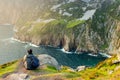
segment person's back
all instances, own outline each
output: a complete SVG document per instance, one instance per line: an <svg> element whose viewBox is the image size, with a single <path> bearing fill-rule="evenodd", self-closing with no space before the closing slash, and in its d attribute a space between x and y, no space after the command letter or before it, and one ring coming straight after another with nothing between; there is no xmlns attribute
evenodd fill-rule
<svg viewBox="0 0 120 80"><path fill-rule="evenodd" d="M39 65L39 61L37 57L36 57L32 54L32 50L30 50L32 49L28 50L28 54L24 57L24 65L26 69L31 70L36 69Z"/></svg>

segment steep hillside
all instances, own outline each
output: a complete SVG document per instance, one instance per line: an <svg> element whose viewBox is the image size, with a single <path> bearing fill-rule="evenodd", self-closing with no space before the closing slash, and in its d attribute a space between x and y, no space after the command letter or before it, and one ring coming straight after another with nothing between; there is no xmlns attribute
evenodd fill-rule
<svg viewBox="0 0 120 80"><path fill-rule="evenodd" d="M88 19L92 17L92 16L95 12L96 11L96 7L100 7L101 2L99 1L94 1L86 2L78 0L68 0L64 1L58 1L58 3L49 8L42 17L38 18L34 21L27 21L24 25L24 26L19 27L18 32L15 34L18 36L15 36L16 38L21 40L24 41L29 41L35 44L40 45L51 45L56 47L58 46L65 49L65 50L70 51L81 51L81 50L85 51L89 50L94 51L97 49L88 39L89 35L89 24L88 24L90 21ZM19 23L20 22L22 20L18 20ZM88 16L86 15L91 14ZM88 22L86 21L88 20Z"/></svg>
<svg viewBox="0 0 120 80"><path fill-rule="evenodd" d="M120 6L120 1L118 0L114 1L110 0L112 1L107 1L107 0L102 4L101 8L98 9L93 17L92 24L91 26L93 31L96 31L96 35L97 33L100 37L99 42L96 43L101 44L102 44L101 48L99 48L104 50L106 48L109 52L113 53L115 53L111 51L116 51L118 50L119 52L120 48L120 35L119 37L120 31L120 8L119 10ZM105 4L110 3L107 5Z"/></svg>
<svg viewBox="0 0 120 80"><path fill-rule="evenodd" d="M10 18L9 19L13 19L11 23L15 24L16 28L15 26L16 31L15 38L19 39L23 41L31 42L37 45L51 45L55 47L58 47L63 48L68 51L87 51L97 53L98 51L103 52L107 52L112 53L118 51L119 51L120 45L120 35L119 37L120 31L120 18L120 9L119 4L120 6L120 1L118 0L67 0L48 0L50 1L39 0L33 1L35 0L28 0L24 1L20 0L13 0L10 2L7 0L5 0L4 3L0 3L3 4L9 4L8 6L10 11L15 13L14 17ZM11 17L11 13L10 15L6 14L6 15ZM4 19L7 20L9 20L8 19Z"/></svg>

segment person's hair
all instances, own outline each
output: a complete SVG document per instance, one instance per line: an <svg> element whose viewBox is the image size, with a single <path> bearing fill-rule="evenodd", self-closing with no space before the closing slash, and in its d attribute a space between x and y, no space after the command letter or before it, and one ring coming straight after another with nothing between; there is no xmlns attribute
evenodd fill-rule
<svg viewBox="0 0 120 80"><path fill-rule="evenodd" d="M33 54L32 51L32 49L30 49L26 52L28 52L28 54Z"/></svg>

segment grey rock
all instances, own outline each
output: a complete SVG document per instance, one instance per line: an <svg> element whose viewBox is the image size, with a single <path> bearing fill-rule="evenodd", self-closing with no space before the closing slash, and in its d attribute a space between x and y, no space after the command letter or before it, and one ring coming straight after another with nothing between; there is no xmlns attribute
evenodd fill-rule
<svg viewBox="0 0 120 80"><path fill-rule="evenodd" d="M85 70L86 66L78 66L76 70L79 72Z"/></svg>
<svg viewBox="0 0 120 80"><path fill-rule="evenodd" d="M60 68L60 67L56 59L50 56L51 55L44 54L40 54L42 55L38 55L38 58L40 62L40 66L43 65L44 65L48 64L54 66L58 71Z"/></svg>

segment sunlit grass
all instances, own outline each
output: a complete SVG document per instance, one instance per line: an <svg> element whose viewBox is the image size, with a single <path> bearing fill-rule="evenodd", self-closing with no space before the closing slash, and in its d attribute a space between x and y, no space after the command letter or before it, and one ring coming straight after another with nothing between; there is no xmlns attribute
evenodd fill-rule
<svg viewBox="0 0 120 80"><path fill-rule="evenodd" d="M73 21L69 21L67 25L67 28L72 28L76 26L84 23L86 21L82 20L71 20Z"/></svg>
<svg viewBox="0 0 120 80"><path fill-rule="evenodd" d="M62 66L60 70L58 70L54 67L50 65L46 65L42 66L39 68L35 70L29 71L31 72L40 74L42 75L38 76L40 75L31 77L34 79L39 78L37 79L45 78L49 78L49 77L54 79L57 76L65 79L66 80L74 80L78 79L79 80L79 79L86 80L107 80L111 79L120 80L116 78L116 77L120 78L119 75L120 75L119 71L120 73L119 65L120 67L120 65L118 62L117 64L113 63L114 61L118 60L117 57L118 56L112 56L114 57L104 60L106 61L101 62L95 67L88 68L82 71L78 72L74 70L69 67L65 66ZM18 63L17 61L13 61L15 62L8 63L0 66L0 76L1 76L7 73L15 71L16 68ZM118 68L118 69L115 68L119 67ZM112 74L111 72L112 70Z"/></svg>
<svg viewBox="0 0 120 80"><path fill-rule="evenodd" d="M16 61L12 62L9 63L5 64L4 64L0 66L0 77L1 77L5 74L7 73L14 72L18 65L18 62Z"/></svg>

